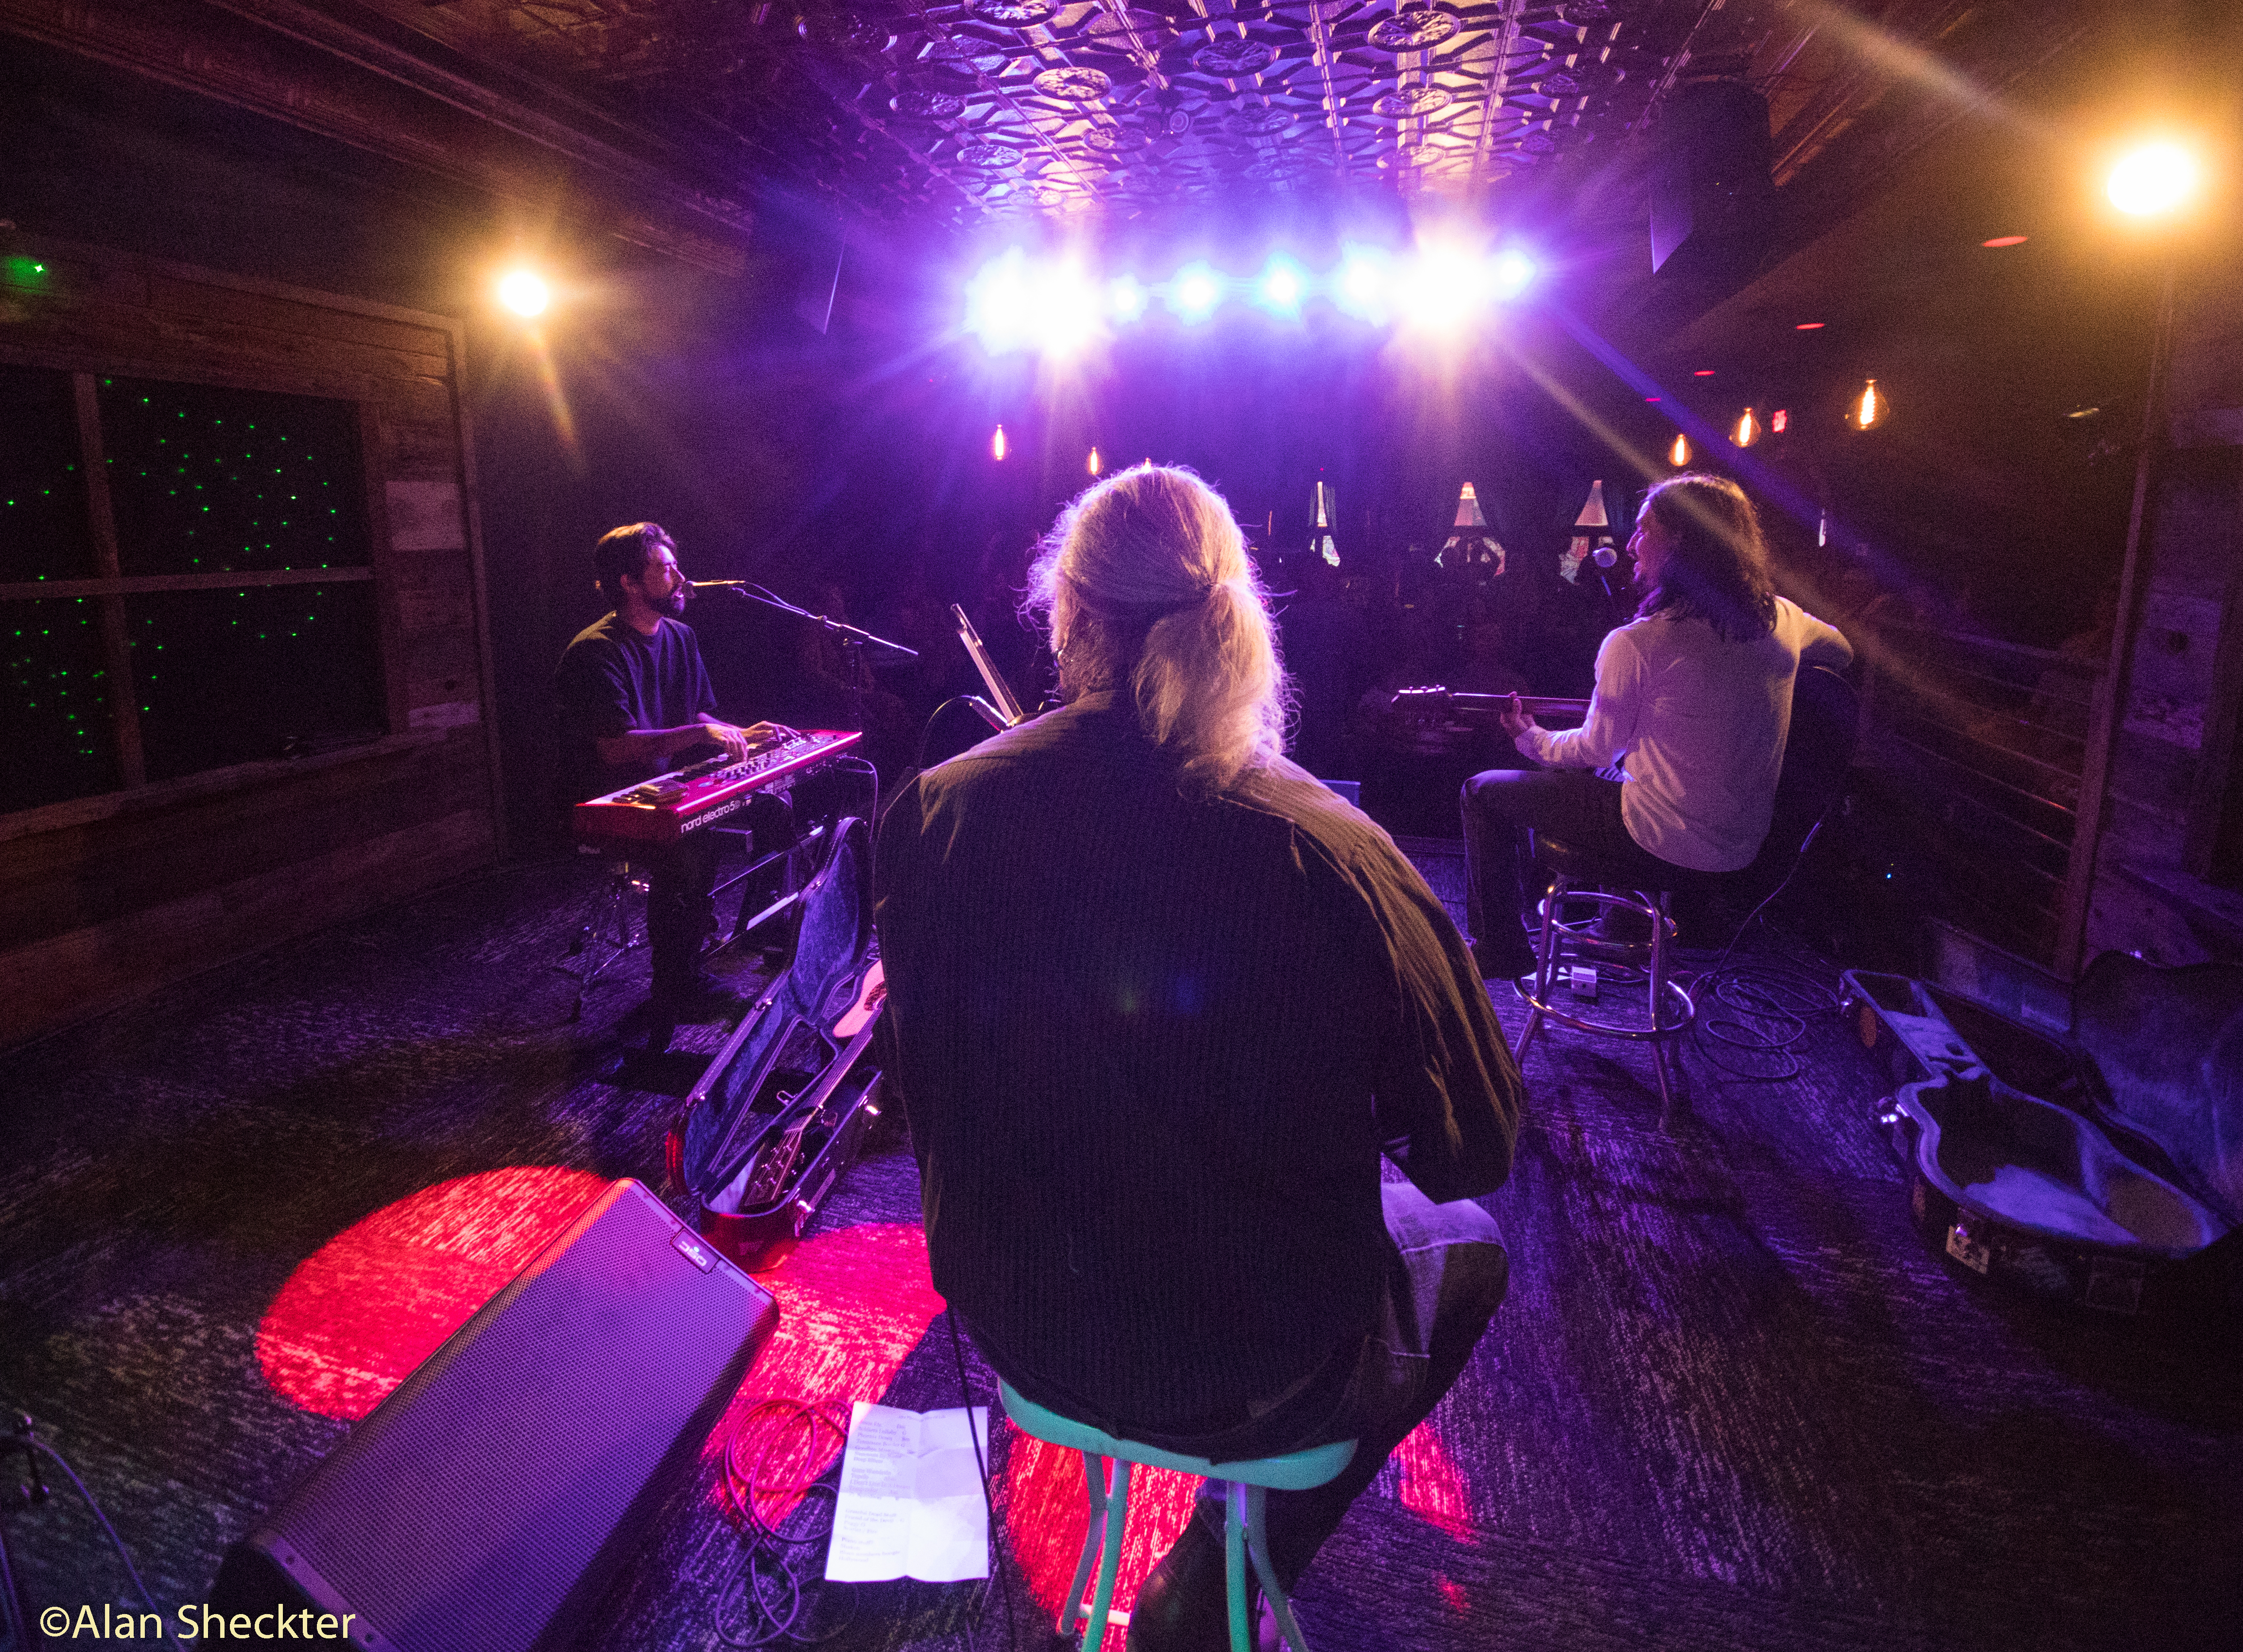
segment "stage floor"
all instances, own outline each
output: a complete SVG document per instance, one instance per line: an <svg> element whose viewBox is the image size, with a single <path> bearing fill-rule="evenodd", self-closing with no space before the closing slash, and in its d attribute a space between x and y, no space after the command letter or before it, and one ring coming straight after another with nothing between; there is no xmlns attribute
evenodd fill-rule
<svg viewBox="0 0 2243 1652"><path fill-rule="evenodd" d="M1683 1093L1664 1122L1647 1055L1554 1031L1528 1057L1529 1104L1512 1182L1488 1201L1512 1251L1512 1295L1462 1383L1355 1508L1296 1593L1304 1631L1324 1652L1489 1649L2181 1649L2232 1647L2243 1616L2243 1395L2234 1345L2051 1314L1963 1278L1909 1224L1905 1184L1869 1121L1881 1074L1827 1009L1836 968L1759 934L1741 953L1803 1012L1786 1049L1688 1048ZM221 1556L448 1331L608 1178L662 1182L662 1136L721 1029L694 1028L658 1056L634 1047L646 963L635 953L578 1004L563 951L594 895L598 868L575 860L507 868L207 974L0 1060L0 1399L77 1467L165 1610L205 1599ZM742 1391L834 1405L861 1397L917 1409L959 1404L950 1345L926 1278L913 1161L892 1128L839 1186L797 1255L771 1278L787 1326ZM589 1622L582 1645L605 1652L715 1648L744 1551L707 1460ZM993 1460L1019 1646L1048 1644L1045 1601L1064 1579L1081 1480L998 1426ZM119 1562L64 1481L51 1502L0 1511L3 1534L35 1607L132 1602ZM863 1585L838 1649L962 1645L970 1586ZM1181 1518L1184 1487L1148 1485L1130 1574ZM1445 900L1460 900L1461 861L1452 845L1407 846ZM1001 1644L1006 1615L993 1605L978 1643ZM1496 1005L1515 1035L1521 1012L1499 982Z"/></svg>

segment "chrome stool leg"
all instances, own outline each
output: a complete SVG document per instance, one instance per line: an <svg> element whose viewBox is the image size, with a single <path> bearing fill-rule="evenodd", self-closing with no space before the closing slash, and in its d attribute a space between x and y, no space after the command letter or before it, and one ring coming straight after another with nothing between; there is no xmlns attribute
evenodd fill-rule
<svg viewBox="0 0 2243 1652"><path fill-rule="evenodd" d="M1529 1042L1546 1022L1587 1033L1649 1042L1661 1103L1661 1123L1668 1119L1674 1102L1674 1082L1665 1043L1694 1024L1696 1007L1687 991L1669 976L1667 948L1674 929L1669 891L1613 890L1573 884L1564 870L1558 871L1542 909L1543 938L1534 972L1514 986L1531 1008L1528 1022L1514 1051L1514 1059L1523 1063ZM1646 1015L1641 1023L1591 1018L1553 1002L1560 963L1567 955L1612 961L1614 943L1595 943L1586 924L1567 922L1560 910L1566 900L1589 903L1601 914L1617 908L1639 914L1653 927L1647 960L1638 952L1630 959L1647 961ZM1570 943L1578 949L1570 955L1563 950Z"/></svg>

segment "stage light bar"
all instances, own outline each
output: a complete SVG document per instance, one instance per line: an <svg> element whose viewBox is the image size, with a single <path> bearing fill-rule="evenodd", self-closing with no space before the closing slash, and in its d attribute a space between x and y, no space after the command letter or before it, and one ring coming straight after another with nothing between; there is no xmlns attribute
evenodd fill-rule
<svg viewBox="0 0 2243 1652"><path fill-rule="evenodd" d="M1271 314L1292 320L1317 301L1377 326L1399 320L1421 328L1448 331L1467 322L1492 304L1517 298L1538 282L1542 273L1531 253L1514 246L1491 256L1472 246L1433 242L1408 256L1360 244L1345 246L1337 268L1319 275L1283 253L1273 255L1258 276L1233 279L1202 260L1186 265L1163 281L1149 284L1128 273L1108 279L1093 275L1071 259L1037 258L1015 246L984 264L966 287L966 326L993 354L1033 349L1054 357L1074 354L1111 330L1144 320L1156 299L1188 326L1207 321L1231 296L1242 297Z"/></svg>

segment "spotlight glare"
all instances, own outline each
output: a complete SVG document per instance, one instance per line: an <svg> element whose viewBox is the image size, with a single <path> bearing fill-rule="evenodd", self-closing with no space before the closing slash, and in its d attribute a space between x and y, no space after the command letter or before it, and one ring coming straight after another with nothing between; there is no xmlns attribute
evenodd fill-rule
<svg viewBox="0 0 2243 1652"><path fill-rule="evenodd" d="M1139 320L1147 309L1148 296L1140 283L1133 276L1124 275L1113 281L1108 288L1108 300L1111 313L1117 320L1127 322Z"/></svg>
<svg viewBox="0 0 2243 1652"><path fill-rule="evenodd" d="M1306 282L1300 269L1288 260L1277 259L1271 261L1259 284L1257 299L1264 307L1280 314L1290 315L1297 314L1306 290Z"/></svg>
<svg viewBox="0 0 2243 1652"><path fill-rule="evenodd" d="M2172 142L2156 142L2141 146L2123 158L2112 169L2106 185L2107 195L2115 208L2131 216L2144 217L2167 213L2183 206L2195 192L2198 181L2198 165L2193 155L2179 145Z"/></svg>
<svg viewBox="0 0 2243 1652"><path fill-rule="evenodd" d="M1404 320L1418 327L1438 331L1458 326L1485 301L1489 293L1489 273L1485 263L1465 248L1438 244L1423 249L1398 285L1398 307Z"/></svg>
<svg viewBox="0 0 2243 1652"><path fill-rule="evenodd" d="M1170 306L1182 320L1199 321L1209 318L1220 302L1223 287L1216 273L1204 264L1193 264L1178 272L1170 286Z"/></svg>
<svg viewBox="0 0 2243 1652"><path fill-rule="evenodd" d="M549 302L550 293L547 283L533 272L519 268L502 276L498 284L497 293L500 302L508 309L521 317L530 318L543 314Z"/></svg>
<svg viewBox="0 0 2243 1652"><path fill-rule="evenodd" d="M1522 252L1513 249L1499 253L1493 262L1491 273L1495 293L1499 297L1508 299L1519 295L1532 284L1538 272L1533 260Z"/></svg>
<svg viewBox="0 0 2243 1652"><path fill-rule="evenodd" d="M1020 248L1013 248L985 265L968 286L967 326L994 354L1033 347L1054 358L1070 355L1089 343L1101 330L1103 300L1099 290L1074 261L1032 266Z"/></svg>
<svg viewBox="0 0 2243 1652"><path fill-rule="evenodd" d="M1362 319L1376 320L1384 318L1391 282L1388 255L1380 248L1353 246L1345 249L1334 287L1334 296L1340 308Z"/></svg>

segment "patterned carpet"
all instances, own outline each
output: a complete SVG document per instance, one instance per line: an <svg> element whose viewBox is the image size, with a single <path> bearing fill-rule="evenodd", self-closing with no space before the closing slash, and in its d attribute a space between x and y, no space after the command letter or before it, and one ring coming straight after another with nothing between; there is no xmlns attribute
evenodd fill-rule
<svg viewBox="0 0 2243 1652"><path fill-rule="evenodd" d="M1664 1123L1646 1056L1559 1033L1529 1055L1532 1102L1512 1183L1488 1202L1512 1247L1512 1294L1463 1382L1363 1499L1297 1591L1303 1629L1319 1649L2173 1649L2243 1646L2243 1388L2233 1340L2049 1314L1961 1277L1909 1226L1903 1183L1867 1120L1880 1077L1832 1015L1809 1015L1792 1051L1727 1063L1794 1076L1737 1078L1690 1049L1684 1092ZM221 1555L433 1346L608 1178L661 1182L663 1133L720 1029L692 1028L660 1056L637 1048L644 954L630 957L583 999L560 965L595 892L574 861L511 868L207 974L0 1062L0 1399L71 1460L109 1514L160 1605L203 1601ZM951 1345L926 1277L912 1161L892 1131L842 1183L802 1248L771 1280L786 1317L734 1409L773 1394L841 1408L854 1396L917 1409L959 1403ZM605 1652L713 1648L742 1633L735 1605L744 1552L711 1455L587 1623L582 1645ZM1081 1515L1073 1468L998 1426L993 1453L1016 1645L1042 1646ZM124 1570L84 1507L54 1475L52 1500L0 1509L0 1529L35 1607L131 1602ZM837 1649L1001 1645L1007 1615L994 1601L974 1629L972 1586L860 1585ZM1182 1482L1144 1487L1124 1592L1182 1514ZM1461 896L1453 852L1425 842L1410 846L1445 899ZM1834 986L1835 970L1757 936L1748 951Z"/></svg>

